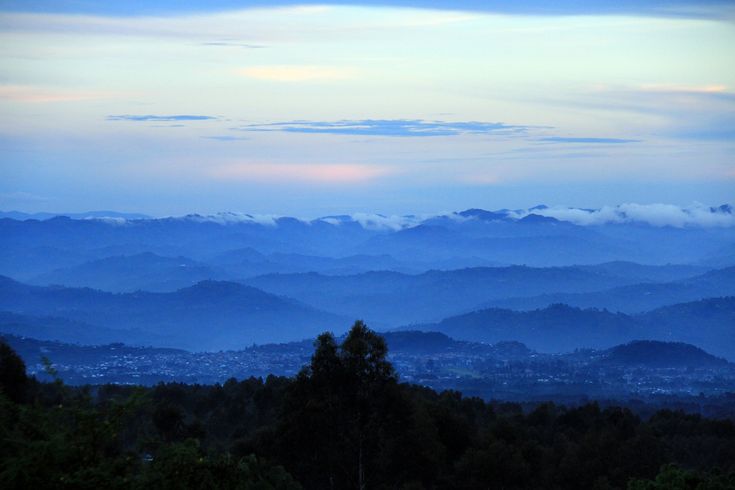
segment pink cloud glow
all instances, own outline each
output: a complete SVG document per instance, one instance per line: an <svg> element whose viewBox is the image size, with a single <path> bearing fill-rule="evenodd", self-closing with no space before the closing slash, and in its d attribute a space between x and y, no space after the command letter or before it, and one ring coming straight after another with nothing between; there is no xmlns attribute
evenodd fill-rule
<svg viewBox="0 0 735 490"><path fill-rule="evenodd" d="M104 92L66 91L44 89L30 86L14 85L2 85L0 88L0 100L4 100L16 102L37 103L44 103L63 102L110 98L116 96L116 94Z"/></svg>
<svg viewBox="0 0 735 490"><path fill-rule="evenodd" d="M710 85L694 86L651 84L641 86L643 91L652 92L673 93L712 94L727 93L727 87L724 85L714 84Z"/></svg>
<svg viewBox="0 0 735 490"><path fill-rule="evenodd" d="M211 171L210 175L218 179L231 179L244 181L265 182L304 182L334 184L341 184L366 182L391 173L390 168L358 164L279 164L257 163L243 163L222 166Z"/></svg>

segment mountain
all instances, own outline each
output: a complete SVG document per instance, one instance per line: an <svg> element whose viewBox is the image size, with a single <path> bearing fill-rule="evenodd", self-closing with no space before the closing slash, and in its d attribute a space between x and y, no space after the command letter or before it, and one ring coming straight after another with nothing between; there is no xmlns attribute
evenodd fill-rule
<svg viewBox="0 0 735 490"><path fill-rule="evenodd" d="M63 216L74 219L121 219L125 220L146 219L151 219L150 216L138 213L128 213L112 211L93 211L78 213L50 213L46 212L32 213L27 213L16 211L0 211L0 218L8 218L16 220L45 220L54 218L59 216Z"/></svg>
<svg viewBox="0 0 735 490"><path fill-rule="evenodd" d="M672 305L656 309L652 311L637 315L638 320L646 326L658 340L675 340L695 344L717 355L731 359L735 358L735 297L722 297Z"/></svg>
<svg viewBox="0 0 735 490"><path fill-rule="evenodd" d="M672 304L694 301L706 298L735 295L735 266L723 269L712 270L700 275L665 283L651 283L631 284L600 291L584 292L548 293L535 296L529 295L495 299L479 304L478 309L492 307L525 310L543 308L551 304L562 303L583 308L595 307L628 313L637 313Z"/></svg>
<svg viewBox="0 0 735 490"><path fill-rule="evenodd" d="M730 243L711 253L701 260L700 264L707 267L720 268L735 266L735 243Z"/></svg>
<svg viewBox="0 0 735 490"><path fill-rule="evenodd" d="M614 345L642 339L691 343L716 355L735 360L735 297L725 297L673 305L636 315L630 315L592 308L584 309L558 304L530 311L518 311L496 308L486 309L447 318L437 323L407 325L399 330L414 330L440 332L456 339L479 342L495 343L504 340L520 341L533 349L543 352L560 352L583 348L604 349Z"/></svg>
<svg viewBox="0 0 735 490"><path fill-rule="evenodd" d="M230 213L209 216L189 215L181 217L151 218L107 212L83 213L80 220L61 215L46 220L26 219L0 218L0 246L6 253L21 258L28 250L47 249L76 258L49 264L52 269L35 266L34 276L85 261L117 255L131 255L146 252L172 257L182 256L198 261L232 250L252 248L267 256L271 254L294 254L293 258L281 257L283 263L302 255L335 259L365 256L390 258L415 270L414 264L425 264L424 268L444 268L443 263L454 263L454 267L485 264L523 264L535 266L559 266L575 264L593 264L623 260L655 265L708 262L728 255L735 240L735 217L722 206L709 209L680 210L673 218L655 216L656 208L623 206L614 209L594 210L539 207L526 210L488 210L474 209L430 217L369 215L331 216L312 220ZM353 271L393 267L388 261L376 266L364 262L314 266L309 258L308 270ZM0 260L0 273L27 280L24 269ZM25 264L34 267L29 259Z"/></svg>
<svg viewBox="0 0 735 490"><path fill-rule="evenodd" d="M180 288L193 285L201 281L211 279L227 279L226 272L184 257L164 257L148 252L139 254L108 257L57 270L37 276L30 281L31 284L44 285L56 284L72 287L88 287L113 292L126 292L138 290L155 291L173 291Z"/></svg>
<svg viewBox="0 0 735 490"><path fill-rule="evenodd" d="M244 283L275 294L291 297L317 308L356 318L363 318L378 327L391 327L408 323L435 321L445 317L474 309L479 304L490 300L522 295L531 296L544 292L588 292L602 290L636 281L599 271L587 270L577 267L533 268L521 266L505 267L484 267L445 271L434 270L419 274L407 274L385 271L342 276L329 276L315 273L295 274L271 274L248 279Z"/></svg>
<svg viewBox="0 0 735 490"><path fill-rule="evenodd" d="M695 265L677 264L667 264L655 266L651 265L645 265L627 261L614 261L599 264L579 266L583 269L611 275L614 275L647 283L656 282L670 282L685 279L706 273L712 268L708 267Z"/></svg>
<svg viewBox="0 0 735 490"><path fill-rule="evenodd" d="M349 319L318 310L289 299L269 294L255 288L229 282L203 281L193 286L168 293L135 292L115 294L87 288L42 287L25 285L0 276L0 310L35 316L55 316L112 329L140 330L148 336L154 335L164 338L158 345L198 350L213 349L232 349L255 343L295 340L313 336L325 330L343 331L350 323Z"/></svg>
<svg viewBox="0 0 735 490"><path fill-rule="evenodd" d="M512 221L512 219L506 211L498 211L494 212L488 211L482 209L472 208L456 213L459 216L465 218L473 218L482 221Z"/></svg>
<svg viewBox="0 0 735 490"><path fill-rule="evenodd" d="M377 250L402 260L416 258L426 261L443 260L459 256L472 256L503 263L537 266L555 266L576 263L594 263L618 259L631 256L631 251L612 240L606 240L596 230L554 220L522 221L468 219L463 221L446 218L435 218L417 226L373 237L358 249L362 253L372 250Z"/></svg>
<svg viewBox="0 0 735 490"><path fill-rule="evenodd" d="M447 318L439 322L430 324L413 324L400 329L440 332L453 338L476 342L495 343L503 341L517 341L543 352L563 352L582 347L593 348L606 348L612 345L634 339L647 337L646 332L635 319L627 315L594 309L581 309L559 304L550 306L544 309L522 312L500 309L487 309Z"/></svg>
<svg viewBox="0 0 735 490"><path fill-rule="evenodd" d="M66 249L50 246L37 246L30 244L21 246L13 243L6 243L2 253L0 253L0 275L5 275L23 281L30 280L37 276L57 269L71 267L81 264L94 258L90 252L82 251L75 249Z"/></svg>
<svg viewBox="0 0 735 490"><path fill-rule="evenodd" d="M726 366L728 362L724 359L716 357L697 347L685 343L677 342L645 341L634 341L623 345L619 345L605 351L600 362L609 365L640 366L655 368L708 367Z"/></svg>
<svg viewBox="0 0 735 490"><path fill-rule="evenodd" d="M82 322L54 316L36 316L24 315L0 310L0 333L9 334L46 340L92 345L96 345L114 342L125 342L146 345L154 344L165 345L166 337L145 332L139 329L129 330L106 328Z"/></svg>
<svg viewBox="0 0 735 490"><path fill-rule="evenodd" d="M354 255L343 257L331 257L293 253L276 252L268 254L263 254L250 247L242 249L230 250L205 259L207 263L226 270L231 277L246 278L273 273L288 273L319 272L323 274L332 275L354 274L363 272L379 270L393 270L414 271L416 266L401 262L388 255Z"/></svg>

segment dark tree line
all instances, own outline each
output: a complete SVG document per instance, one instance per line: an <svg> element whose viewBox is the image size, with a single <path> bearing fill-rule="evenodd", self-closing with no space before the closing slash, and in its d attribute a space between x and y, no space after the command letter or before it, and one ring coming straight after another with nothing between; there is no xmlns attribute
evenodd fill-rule
<svg viewBox="0 0 735 490"><path fill-rule="evenodd" d="M484 488L585 489L628 488L632 490L735 488L735 424L664 409L644 421L626 408L601 408L594 403L570 409L549 402L526 412L518 404L488 403L450 391L439 393L417 386L401 384L386 357L387 349L383 339L358 321L340 345L330 333L318 337L311 362L293 379L271 376L264 380L253 378L213 385L161 384L152 388L112 385L71 388L60 382L42 383L26 376L22 360L8 347L0 343L0 488L14 488L329 489L480 489Z"/></svg>

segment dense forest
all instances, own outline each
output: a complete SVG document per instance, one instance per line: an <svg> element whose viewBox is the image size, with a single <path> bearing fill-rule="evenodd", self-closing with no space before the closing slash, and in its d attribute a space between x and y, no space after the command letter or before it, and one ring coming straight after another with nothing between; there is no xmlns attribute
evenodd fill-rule
<svg viewBox="0 0 735 490"><path fill-rule="evenodd" d="M318 336L311 362L294 378L270 376L210 385L162 384L152 387L113 385L70 387L61 382L43 383L26 375L24 363L6 344L0 344L0 484L5 489L25 488L318 489L524 488L635 489L735 489L735 424L729 420L715 420L665 409L644 420L626 408L601 408L596 402L572 408L546 403L526 411L519 404L484 401L447 390L441 393L400 382L388 360L385 340L358 321L340 344L330 333ZM55 370L49 361L47 371L52 376Z"/></svg>

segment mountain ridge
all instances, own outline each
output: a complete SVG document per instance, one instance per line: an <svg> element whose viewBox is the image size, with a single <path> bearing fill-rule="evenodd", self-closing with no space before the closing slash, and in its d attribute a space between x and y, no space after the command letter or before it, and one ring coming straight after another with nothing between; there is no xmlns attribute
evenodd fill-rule
<svg viewBox="0 0 735 490"><path fill-rule="evenodd" d="M146 333L164 336L172 347L193 346L197 348L245 345L266 340L291 340L315 335L326 329L349 324L347 319L303 304L295 300L271 294L236 282L207 281L170 293L158 293L152 292L112 293L86 288L47 287L26 285L0 275L0 309L15 313L38 316L60 316L71 320L113 329L132 330L144 325Z"/></svg>

